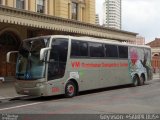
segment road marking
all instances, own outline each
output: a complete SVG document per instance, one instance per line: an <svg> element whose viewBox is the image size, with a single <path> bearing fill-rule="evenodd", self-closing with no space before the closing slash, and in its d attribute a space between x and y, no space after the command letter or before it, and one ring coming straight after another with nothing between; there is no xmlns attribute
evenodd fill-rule
<svg viewBox="0 0 160 120"><path fill-rule="evenodd" d="M0 100L6 99L5 98L0 96Z"/></svg>
<svg viewBox="0 0 160 120"><path fill-rule="evenodd" d="M18 96L10 97L4 97L0 96L0 100L8 99L12 99L20 97L25 97L27 95L16 95Z"/></svg>
<svg viewBox="0 0 160 120"><path fill-rule="evenodd" d="M35 105L43 103L44 102L38 102L34 103L28 104L17 106L5 108L0 109L0 111L8 110L13 109L24 107L29 106Z"/></svg>

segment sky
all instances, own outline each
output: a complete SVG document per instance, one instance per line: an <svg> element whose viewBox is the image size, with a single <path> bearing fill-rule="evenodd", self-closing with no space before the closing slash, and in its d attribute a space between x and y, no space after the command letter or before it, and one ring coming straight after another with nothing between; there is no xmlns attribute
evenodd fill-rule
<svg viewBox="0 0 160 120"><path fill-rule="evenodd" d="M122 30L138 33L141 36L145 37L146 41L146 43L153 41L156 38L160 38L160 4L160 0L122 0ZM103 4L104 0L96 0L96 13L98 13L100 17L101 22L102 24L103 14Z"/></svg>

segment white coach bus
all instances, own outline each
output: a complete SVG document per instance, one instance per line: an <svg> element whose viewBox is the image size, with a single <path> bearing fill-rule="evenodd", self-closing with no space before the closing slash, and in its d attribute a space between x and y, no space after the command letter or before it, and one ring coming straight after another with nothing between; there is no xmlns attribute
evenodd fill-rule
<svg viewBox="0 0 160 120"><path fill-rule="evenodd" d="M122 85L127 84L131 84L135 86L143 85L147 81L152 79L151 54L151 48L147 46L141 46L126 44L114 41L107 39L94 38L88 37L76 37L70 36L56 35L54 36L45 36L28 39L24 40L19 50L20 51L12 51L7 54L7 62L9 62L10 54L18 53L16 68L16 79L15 87L18 94L28 95L35 96L49 96L63 94L67 97L71 97L76 96L78 92L83 91L114 86Z"/></svg>

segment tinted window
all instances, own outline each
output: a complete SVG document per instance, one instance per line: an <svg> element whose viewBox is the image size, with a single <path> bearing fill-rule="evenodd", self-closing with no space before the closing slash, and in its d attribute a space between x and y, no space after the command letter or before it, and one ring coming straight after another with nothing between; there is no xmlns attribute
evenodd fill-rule
<svg viewBox="0 0 160 120"><path fill-rule="evenodd" d="M90 57L104 57L104 49L103 44L95 43L89 43L90 51Z"/></svg>
<svg viewBox="0 0 160 120"><path fill-rule="evenodd" d="M53 40L52 45L52 49L50 55L50 59L53 59L57 61L57 60L62 62L66 62L67 58L68 46L68 40L64 39L55 39L57 40Z"/></svg>
<svg viewBox="0 0 160 120"><path fill-rule="evenodd" d="M105 45L105 49L106 57L117 58L118 58L118 54L117 47L116 45Z"/></svg>
<svg viewBox="0 0 160 120"><path fill-rule="evenodd" d="M119 51L119 58L128 58L128 47L120 46L118 47Z"/></svg>
<svg viewBox="0 0 160 120"><path fill-rule="evenodd" d="M51 52L50 54L50 58L48 66L48 80L52 80L56 79L61 78L64 76L65 72L67 58L68 48L68 40L66 39L55 39L54 41L53 39Z"/></svg>
<svg viewBox="0 0 160 120"><path fill-rule="evenodd" d="M89 43L80 41L72 40L71 47L71 56L74 57L87 57L88 55L88 44Z"/></svg>

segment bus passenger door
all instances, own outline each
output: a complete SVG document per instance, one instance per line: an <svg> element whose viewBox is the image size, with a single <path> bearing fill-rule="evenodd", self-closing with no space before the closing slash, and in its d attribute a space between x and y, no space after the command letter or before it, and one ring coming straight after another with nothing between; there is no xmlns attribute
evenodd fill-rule
<svg viewBox="0 0 160 120"><path fill-rule="evenodd" d="M68 40L64 39L56 39L54 40L53 40L52 44L52 48L50 53L50 57L48 65L48 79L49 83L52 83L54 80L54 86L50 86L49 91L51 91L52 92L51 94L53 94L53 92L56 92L57 92L58 95L58 92L61 92L60 90L62 90L63 85L59 85L62 83L58 81L62 81L65 80L65 74L67 58L68 48ZM57 91L53 91L53 89L56 89Z"/></svg>

